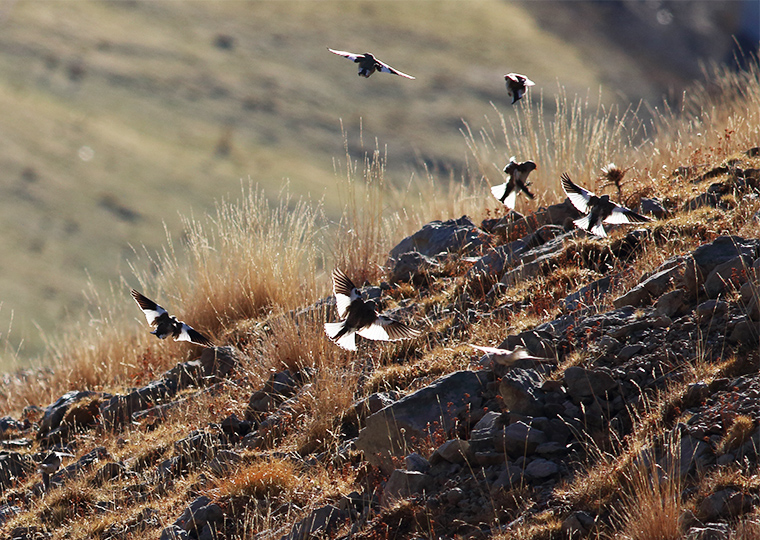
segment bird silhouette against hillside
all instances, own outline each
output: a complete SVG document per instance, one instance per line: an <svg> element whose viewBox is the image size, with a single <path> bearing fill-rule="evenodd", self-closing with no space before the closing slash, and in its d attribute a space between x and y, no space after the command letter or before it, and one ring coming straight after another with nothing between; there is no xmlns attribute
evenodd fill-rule
<svg viewBox="0 0 760 540"><path fill-rule="evenodd" d="M509 73L504 76L508 95L512 98L512 104L521 99L527 90L528 87L536 85L535 83L523 75L516 73Z"/></svg>
<svg viewBox="0 0 760 540"><path fill-rule="evenodd" d="M376 71L389 73L410 79L416 79L414 77L395 69L376 58L370 52L360 54L328 48L329 51L337 55L345 57L354 62L359 64L358 75L368 78Z"/></svg>
<svg viewBox="0 0 760 540"><path fill-rule="evenodd" d="M574 220L576 226L593 234L600 237L606 237L606 232L602 223L615 224L644 223L652 220L610 200L608 195L599 196L573 183L567 174L563 173L561 177L562 186L571 202L581 213L586 214L584 217Z"/></svg>
<svg viewBox="0 0 760 540"><path fill-rule="evenodd" d="M502 171L507 175L507 182L497 185L491 187L491 191L494 196L507 207L513 210L515 208L516 198L519 192L524 193L529 199L533 199L534 195L529 191L528 187L530 184L527 180L529 174L538 167L533 161L526 161L522 163L515 162L515 157L511 157L509 162Z"/></svg>
<svg viewBox="0 0 760 540"><path fill-rule="evenodd" d="M156 328L151 333L162 339L172 336L175 341L186 341L206 347L213 347L211 340L185 323L168 314L167 310L146 297L136 290L132 289L131 294L143 312L148 323Z"/></svg>
<svg viewBox="0 0 760 540"><path fill-rule="evenodd" d="M360 292L342 270L336 268L332 274L333 287L338 315L342 320L338 322L328 322L324 324L325 331L329 338L342 348L349 350L356 350L355 334L370 340L391 341L416 338L421 332L387 316L378 314L374 302L363 300Z"/></svg>

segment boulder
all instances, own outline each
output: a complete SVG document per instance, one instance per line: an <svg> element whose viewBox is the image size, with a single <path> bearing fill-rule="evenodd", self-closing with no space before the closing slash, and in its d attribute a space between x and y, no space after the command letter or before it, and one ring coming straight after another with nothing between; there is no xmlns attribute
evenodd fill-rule
<svg viewBox="0 0 760 540"><path fill-rule="evenodd" d="M588 369L577 366L571 366L563 373L563 380L566 386L569 395L579 401L589 397L604 397L605 394L617 386L615 379L607 372L601 369Z"/></svg>
<svg viewBox="0 0 760 540"><path fill-rule="evenodd" d="M459 371L452 373L417 391L395 402L367 418L365 426L360 432L356 442L357 449L363 451L366 459L371 463L389 473L393 470L391 457L407 455L409 448L414 446L414 441L421 441L437 432L448 433L454 426L454 422L460 415L464 420L464 415L472 408L477 408L482 401L480 396L485 389L488 378L488 372Z"/></svg>
<svg viewBox="0 0 760 540"><path fill-rule="evenodd" d="M542 416L544 412L544 393L541 388L543 380L536 370L530 369L514 368L503 376L499 386L499 393L507 409L513 413L526 416Z"/></svg>
<svg viewBox="0 0 760 540"><path fill-rule="evenodd" d="M421 472L395 469L391 474L384 488L381 499L384 506L388 506L398 499L408 498L418 494L423 494L431 483L431 479L429 475Z"/></svg>
<svg viewBox="0 0 760 540"><path fill-rule="evenodd" d="M479 251L484 244L485 235L466 215L460 218L444 221L434 221L427 224L420 230L403 240L392 249L389 254L389 259L386 264L386 268L394 268L401 255L411 252L416 252L428 257L434 257L451 252L467 254Z"/></svg>

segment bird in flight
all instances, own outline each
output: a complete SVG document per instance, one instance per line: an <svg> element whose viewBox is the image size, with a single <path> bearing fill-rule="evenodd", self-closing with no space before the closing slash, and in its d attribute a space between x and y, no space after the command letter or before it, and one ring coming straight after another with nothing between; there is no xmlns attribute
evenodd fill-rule
<svg viewBox="0 0 760 540"><path fill-rule="evenodd" d="M511 367L521 360L529 360L538 363L548 363L553 364L557 362L552 359L532 356L524 347L518 346L511 350L470 344L471 347L484 353L491 360L496 363L504 366Z"/></svg>
<svg viewBox="0 0 760 540"><path fill-rule="evenodd" d="M410 79L416 78L397 70L377 59L370 53L358 54L344 51L336 50L328 48L329 51L340 56L347 58L352 61L359 64L359 68L358 75L368 78L376 71L389 73Z"/></svg>
<svg viewBox="0 0 760 540"><path fill-rule="evenodd" d="M132 289L131 294L145 315L147 322L156 328L151 333L155 335L160 339L164 339L172 335L175 341L186 341L207 347L213 347L211 340L185 323L172 316L162 307L146 297L136 290Z"/></svg>
<svg viewBox="0 0 760 540"><path fill-rule="evenodd" d="M515 73L509 73L504 76L507 90L509 96L512 97L512 104L522 98L528 87L536 85L535 83L523 75Z"/></svg>
<svg viewBox="0 0 760 540"><path fill-rule="evenodd" d="M652 220L610 200L608 195L598 196L572 182L567 173L563 173L561 177L562 186L571 202L581 213L586 214L584 217L574 220L576 226L593 234L600 237L606 237L606 232L602 222L610 224L644 223Z"/></svg>
<svg viewBox="0 0 760 540"><path fill-rule="evenodd" d="M389 317L377 313L373 302L366 302L362 299L361 294L344 272L336 268L332 274L333 287L338 315L342 320L338 322L328 322L324 324L325 331L329 338L341 347L348 350L356 350L355 334L371 340L388 341L395 341L416 338L421 332Z"/></svg>
<svg viewBox="0 0 760 540"><path fill-rule="evenodd" d="M528 161L521 163L515 162L515 157L511 157L509 164L505 167L503 171L507 176L507 182L497 185L491 187L491 191L494 196L507 207L513 210L515 207L516 197L519 192L525 193L528 198L533 199L534 195L527 189L530 184L527 180L529 174L538 167L533 161Z"/></svg>

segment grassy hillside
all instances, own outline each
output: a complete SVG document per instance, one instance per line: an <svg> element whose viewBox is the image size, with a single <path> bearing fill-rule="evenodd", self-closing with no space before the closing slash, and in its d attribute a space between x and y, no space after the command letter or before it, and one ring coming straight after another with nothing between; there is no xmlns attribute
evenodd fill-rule
<svg viewBox="0 0 760 540"><path fill-rule="evenodd" d="M4 6L0 39L0 166L2 170L0 224L5 232L0 239L0 329L12 325L8 346L25 358L41 352L41 335L53 335L91 306L81 295L89 280L100 289L128 274L134 249L158 250L168 235L178 242L184 235L179 215L204 214L223 198L236 198L250 178L275 199L285 182L294 195L324 201L324 213L336 219L345 201L336 179L334 159L344 157L344 143L353 159L378 147L392 157L386 163L386 181L400 186L424 174L425 166L458 183L469 154L460 131L465 121L477 131L497 109L511 116L501 77L507 71L527 72L540 85L534 90L547 96L547 114L553 114L552 96L560 83L568 95L601 92L602 104L636 102L640 96L659 96L663 78L636 77L636 85L609 75L632 63L609 39L603 44L610 56L588 60L589 43L561 34L518 2L105 2L82 1L62 3L19 1ZM328 46L361 52L368 48L389 63L418 77L414 82L379 74L367 80L357 77L355 66L326 52ZM500 147L489 174L494 175L514 149ZM555 181L539 172L533 176L539 189ZM587 19L587 13L564 10L564 16Z"/></svg>
<svg viewBox="0 0 760 540"><path fill-rule="evenodd" d="M413 197L387 182L379 154L348 168L338 185L350 198L341 212L341 223L328 232L319 204L298 205L284 196L274 205L253 188L236 203L220 204L214 214L183 220L184 243L165 246L165 255L140 260L133 279L185 320L241 353L238 366L226 375L183 388L171 401L148 400L141 415L115 427L104 423L110 396L92 394L69 408L56 436L44 433L41 409L72 389L124 394L165 377L164 371L199 355L187 343L161 342L150 335L121 289L94 288L91 302L101 306L87 325L57 341L54 368L4 378L0 412L20 421L3 432L17 459L38 462L60 437L79 460L97 449L102 461L75 471L44 495L34 470L14 480L1 477L0 506L8 512L2 532L29 538L46 533L52 539L158 537L201 494L223 510L225 539L280 538L318 509L361 499L361 511L332 526L337 538L454 537L560 540L565 519L591 516L582 524L595 538L676 539L702 515L703 501L727 488L746 498L741 518L730 509L707 514L738 531L734 538L756 538L760 511L755 497L759 484L756 467L730 459L682 479L671 459L655 465L649 452L661 447L683 459L680 445L665 436L694 427L721 454L757 440L757 342L729 344L718 308L739 310L741 293L733 288L706 302L696 293L685 316L657 317L653 305L628 306L624 326L599 317L611 328L583 327L586 321L615 310L611 299L631 288L673 255L684 255L724 234L758 238L758 198L760 83L757 70L746 73L715 72L716 94L693 89L682 112L658 116L657 129L640 147L625 143L628 133L606 111L560 100L557 114L546 118L527 108L502 125L468 136L471 179L480 179L479 169L518 137L553 177L567 169L581 185L603 189L594 165L612 157L623 167L631 166L622 194L633 205L642 196L658 196L672 212L656 222L613 230L608 238L566 237L546 273L489 290L470 270L473 260L454 252L417 285L396 281L381 292L388 307L404 309L425 332L422 338L406 344L369 343L354 354L339 349L323 335L324 309L313 304L329 292L328 269L338 263L360 284L366 276L374 286L388 277L380 268L391 246L431 218L469 215L475 223L501 212L483 183L428 189L438 197ZM572 320L554 364L539 379L546 393L571 392L565 376L571 368L660 380L623 405L617 424L578 426L577 454L562 461L568 468L557 481L494 485L487 469L519 467L521 456L498 454L499 465L462 464L450 475L456 457L439 458L440 491L377 504L388 476L356 448L358 401L380 390L401 398L456 370L484 374L468 343L496 345L504 338L564 316ZM249 440L220 424L249 415L249 402L278 395L265 381L286 368L305 377L292 396L250 421L262 439ZM627 333L657 334L664 338L653 353L601 359L596 349L612 328L622 343ZM606 274L617 279L607 295L592 298L589 310L561 308L563 298ZM475 421L467 408L463 423L413 446L433 463L433 450L448 438L466 440ZM746 197L727 190L716 207L689 208L692 197L732 183ZM514 411L493 395L487 406L512 425L536 419ZM519 232L481 233L500 246ZM614 404L593 391L587 409ZM408 195L407 206L391 211L389 202ZM738 163L746 176L742 186L731 176ZM638 238L635 252L622 257L626 243ZM519 137L521 130L555 136ZM477 506L457 506L459 495ZM678 335L677 351L667 338ZM734 403L751 405L749 413Z"/></svg>

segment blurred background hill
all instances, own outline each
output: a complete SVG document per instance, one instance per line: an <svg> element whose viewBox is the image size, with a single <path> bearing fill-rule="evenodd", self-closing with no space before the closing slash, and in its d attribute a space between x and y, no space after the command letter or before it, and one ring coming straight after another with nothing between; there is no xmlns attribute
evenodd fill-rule
<svg viewBox="0 0 760 540"><path fill-rule="evenodd" d="M250 179L275 198L287 183L292 194L323 201L328 217L337 217L342 204L335 187L335 160L345 159L344 143L354 159L377 146L388 152L388 179L400 185L429 170L458 182L469 156L460 131L466 123L476 128L487 123L497 109L508 115L510 107L503 82L504 72L523 72L538 84L531 92L544 96L548 114L560 81L567 93L600 98L604 106L635 107L643 100L653 106L665 99L676 107L682 90L700 77L703 64L731 62L738 43L751 50L760 39L760 1L753 1L441 2L226 1L162 2L140 0L45 2L21 0L0 2L0 258L0 331L22 359L39 355L48 339L89 308L83 292L90 280L96 288L118 282L144 247L150 252L161 249L167 237L182 240L180 215L203 214L222 198L236 198ZM359 52L370 51L393 66L418 78L412 81L378 73L368 80L356 76L356 66L329 53L327 47ZM534 180L539 187L554 189L553 179L541 178L539 169Z"/></svg>

